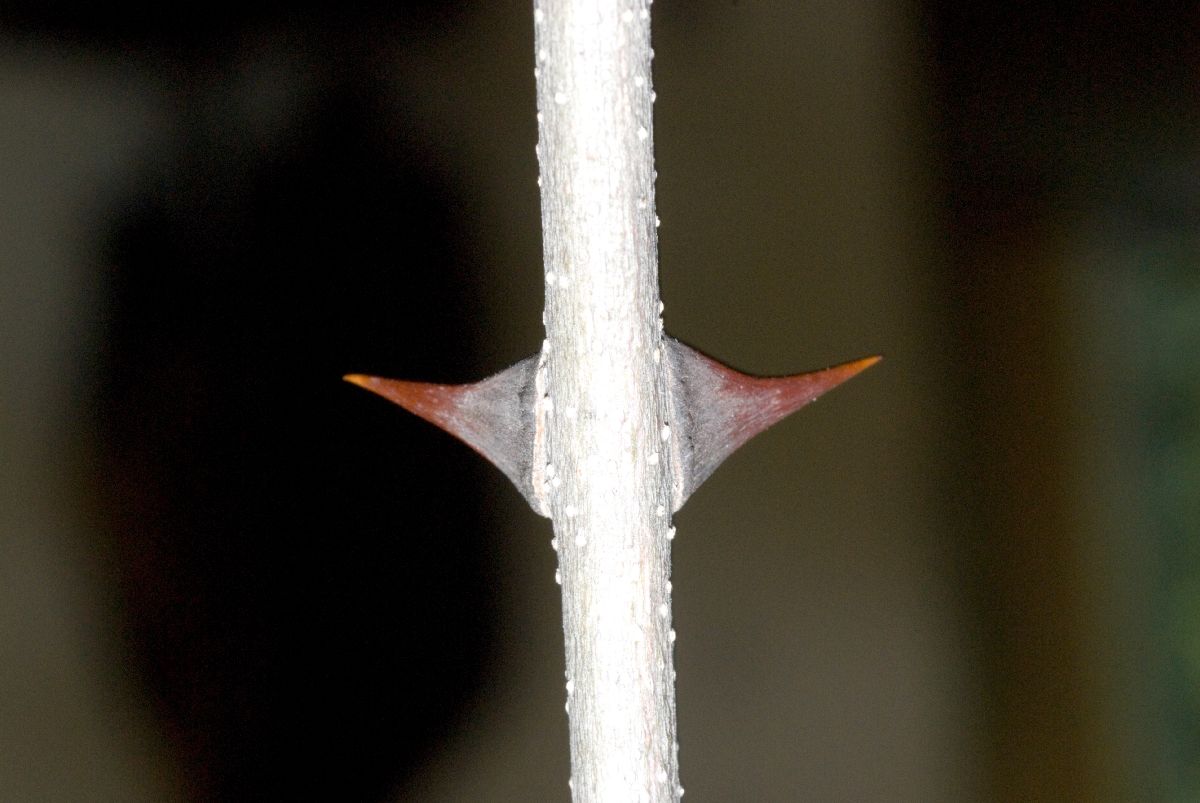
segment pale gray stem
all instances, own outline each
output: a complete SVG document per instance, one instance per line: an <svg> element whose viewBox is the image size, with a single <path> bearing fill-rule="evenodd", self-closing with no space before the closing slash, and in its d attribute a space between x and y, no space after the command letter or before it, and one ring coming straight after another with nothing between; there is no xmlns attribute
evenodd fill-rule
<svg viewBox="0 0 1200 803"><path fill-rule="evenodd" d="M534 487L553 520L562 586L573 794L575 801L670 801L679 798L669 582L672 496L672 434L658 286L652 133L652 102L649 4L642 0L535 0L535 41L546 296L546 340L538 370L537 435Z"/></svg>

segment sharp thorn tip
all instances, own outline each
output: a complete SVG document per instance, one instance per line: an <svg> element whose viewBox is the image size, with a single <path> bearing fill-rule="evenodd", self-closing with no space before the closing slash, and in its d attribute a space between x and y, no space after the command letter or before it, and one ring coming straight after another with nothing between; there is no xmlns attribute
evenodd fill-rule
<svg viewBox="0 0 1200 803"><path fill-rule="evenodd" d="M843 367L853 374L859 373L871 367L879 362L883 359L882 355L873 355L846 363Z"/></svg>

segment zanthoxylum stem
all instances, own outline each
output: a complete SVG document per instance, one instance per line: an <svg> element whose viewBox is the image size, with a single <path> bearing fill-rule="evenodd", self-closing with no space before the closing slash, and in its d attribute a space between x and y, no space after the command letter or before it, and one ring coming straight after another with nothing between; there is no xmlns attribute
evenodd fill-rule
<svg viewBox="0 0 1200 803"><path fill-rule="evenodd" d="M573 794L576 801L675 800L682 792L678 783L670 595L671 450L662 438L670 423L658 282L652 131L650 16L646 0L620 4L607 0L538 0L534 10L540 173L546 283L546 338L538 371L537 434L544 439L532 478L553 521L562 587Z"/></svg>

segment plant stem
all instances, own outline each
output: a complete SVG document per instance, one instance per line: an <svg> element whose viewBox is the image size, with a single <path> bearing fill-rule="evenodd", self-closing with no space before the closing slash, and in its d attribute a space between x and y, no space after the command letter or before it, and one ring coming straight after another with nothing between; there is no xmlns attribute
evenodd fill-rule
<svg viewBox="0 0 1200 803"><path fill-rule="evenodd" d="M652 132L651 60L649 6L642 0L619 4L606 0L535 0L535 41L546 297L546 338L537 375L537 446L533 480L554 523L562 589L574 801L670 801L683 794L678 782L670 596L671 429L658 283Z"/></svg>

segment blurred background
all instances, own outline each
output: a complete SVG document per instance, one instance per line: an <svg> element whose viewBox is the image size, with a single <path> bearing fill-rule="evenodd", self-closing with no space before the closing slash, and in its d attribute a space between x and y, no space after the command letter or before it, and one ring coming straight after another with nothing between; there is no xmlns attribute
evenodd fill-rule
<svg viewBox="0 0 1200 803"><path fill-rule="evenodd" d="M543 303L529 3L235 2L159 5L8 0L0 10L0 795L11 801L567 800L568 769L558 592L548 522L532 513L502 475L456 441L339 379L347 371L450 382L480 379L537 349ZM667 329L743 371L784 374L882 351L885 362L743 448L678 513L674 576L682 779L689 800L1200 801L1200 19L1190 5L698 1L654 6L658 215Z"/></svg>

